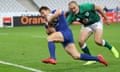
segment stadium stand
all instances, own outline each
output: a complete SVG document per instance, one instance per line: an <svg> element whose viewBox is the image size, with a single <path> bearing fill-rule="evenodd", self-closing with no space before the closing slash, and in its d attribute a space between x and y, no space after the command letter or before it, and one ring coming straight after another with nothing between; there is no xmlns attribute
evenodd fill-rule
<svg viewBox="0 0 120 72"><path fill-rule="evenodd" d="M27 10L29 10L23 6L18 2L15 0L0 0L0 12L25 12Z"/></svg>
<svg viewBox="0 0 120 72"><path fill-rule="evenodd" d="M9 17L13 18L13 16L22 16L20 15L25 16L23 15L28 16L39 16L39 12L38 11L41 6L47 6L52 9L61 9L66 11L68 10L68 6L67 6L70 1L73 1L71 0L0 0L0 27L4 27L3 24L4 21L3 20L4 17ZM120 22L120 0L73 0L76 1L80 4L86 2L91 2L96 4L102 7L103 7L103 10L106 6L109 10L107 10L111 12L109 13L108 14L106 10L107 17L108 16L112 21L110 22Z"/></svg>
<svg viewBox="0 0 120 72"><path fill-rule="evenodd" d="M72 1L70 0L33 0L39 8L40 7L43 6L41 5L48 6L52 9L58 8L57 9L59 8L65 10L67 10L67 5L69 1ZM73 0L76 1L79 3L87 2L91 2L96 4L99 5L104 8L106 6L108 8L113 8L113 9L117 7L118 6L120 6L120 1L118 0Z"/></svg>
<svg viewBox="0 0 120 72"><path fill-rule="evenodd" d="M0 12L18 12L33 11L37 11L37 8L38 8L44 5L44 6L48 6L52 9L60 9L67 10L68 9L67 6L68 2L72 0L0 0ZM101 6L104 8L105 6L110 9L113 9L117 7L117 6L120 7L120 0L73 0L76 1L79 3L87 2L91 2ZM28 4L26 6L22 5L21 2L23 2L23 4ZM32 4L33 1L34 4L33 5L29 5ZM35 4L37 6L37 7L36 9ZM30 8L32 9L29 9Z"/></svg>

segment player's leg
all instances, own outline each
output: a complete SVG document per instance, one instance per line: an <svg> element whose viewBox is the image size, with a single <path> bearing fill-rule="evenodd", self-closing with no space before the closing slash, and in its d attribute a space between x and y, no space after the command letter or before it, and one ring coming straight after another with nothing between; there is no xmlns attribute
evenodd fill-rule
<svg viewBox="0 0 120 72"><path fill-rule="evenodd" d="M79 45L83 52L88 54L91 55L90 51L89 51L88 47L85 42L86 42L86 41L92 33L91 31L92 30L87 27L83 27L80 32L78 40L79 41Z"/></svg>
<svg viewBox="0 0 120 72"><path fill-rule="evenodd" d="M102 39L103 33L103 26L102 22L97 22L96 24L96 28L94 30L94 39L96 43L97 44L101 46L103 46L109 49L113 54L116 58L119 58L119 53L116 49L115 47L114 47L105 40Z"/></svg>
<svg viewBox="0 0 120 72"><path fill-rule="evenodd" d="M86 41L89 37L89 35L90 37L92 33L92 29L88 26L89 27L82 27L82 28L79 35L79 45L83 52L87 54L91 55L91 54L88 47L85 42L86 42ZM88 61L82 65L87 65L94 64L97 62L95 61Z"/></svg>
<svg viewBox="0 0 120 72"><path fill-rule="evenodd" d="M54 42L63 42L64 40L64 39L61 32L56 32L52 33L52 34L48 36L47 41L48 39L48 45L50 56L51 57L42 61L45 63L47 63L56 64L56 60L55 51L55 46Z"/></svg>
<svg viewBox="0 0 120 72"><path fill-rule="evenodd" d="M52 33L52 34L48 36L47 41L48 39L48 46L50 53L51 58L54 58L55 60L55 47L54 42L63 42L64 40L64 39L61 32L54 32L56 33Z"/></svg>
<svg viewBox="0 0 120 72"><path fill-rule="evenodd" d="M100 29L96 29L94 33L94 37L96 44L101 45L99 46L103 46L109 49L113 54L116 58L119 58L119 53L115 47L110 44L105 40L102 39L102 35L103 31Z"/></svg>
<svg viewBox="0 0 120 72"><path fill-rule="evenodd" d="M88 47L85 42L86 42L86 41L89 37L91 34L92 33L90 29L86 27L87 28L83 27L80 32L78 42L79 40L79 45L83 52L88 54L91 55L90 51L89 51Z"/></svg>
<svg viewBox="0 0 120 72"><path fill-rule="evenodd" d="M56 32L52 33L52 34L48 36L47 41L48 39L48 43L49 41L58 42L63 42L64 40L64 38L61 32Z"/></svg>
<svg viewBox="0 0 120 72"><path fill-rule="evenodd" d="M65 48L66 52L74 58L74 59L79 60L92 61L97 61L102 63L107 66L108 65L107 62L101 55L97 56L97 57L86 54L80 54L77 50L74 44L70 43L72 44L68 44Z"/></svg>

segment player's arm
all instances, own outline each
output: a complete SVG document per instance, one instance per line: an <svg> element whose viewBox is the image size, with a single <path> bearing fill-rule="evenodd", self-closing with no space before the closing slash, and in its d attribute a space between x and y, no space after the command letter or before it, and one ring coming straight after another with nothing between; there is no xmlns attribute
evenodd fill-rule
<svg viewBox="0 0 120 72"><path fill-rule="evenodd" d="M50 19L48 19L48 23L50 24L62 14L62 10L58 9L60 10L56 10L56 12L52 15Z"/></svg>
<svg viewBox="0 0 120 72"><path fill-rule="evenodd" d="M73 14L69 13L66 20L67 20L67 23L70 24L72 23L72 15Z"/></svg>
<svg viewBox="0 0 120 72"><path fill-rule="evenodd" d="M50 26L49 27L47 23L45 26L46 32L46 34L50 35L51 34L55 32L56 32L55 28Z"/></svg>
<svg viewBox="0 0 120 72"><path fill-rule="evenodd" d="M46 29L46 33L49 35L57 31L54 29L56 28L50 27Z"/></svg>
<svg viewBox="0 0 120 72"><path fill-rule="evenodd" d="M109 24L109 22L108 18L105 14L103 10L100 6L95 5L95 10L99 12L101 15L102 16L103 16L106 21L107 24Z"/></svg>

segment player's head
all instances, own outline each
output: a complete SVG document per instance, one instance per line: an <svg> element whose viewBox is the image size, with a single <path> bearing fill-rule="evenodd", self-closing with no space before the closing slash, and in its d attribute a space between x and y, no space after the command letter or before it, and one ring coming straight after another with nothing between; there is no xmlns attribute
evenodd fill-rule
<svg viewBox="0 0 120 72"><path fill-rule="evenodd" d="M76 1L71 1L70 3L69 1L68 7L69 5L69 10L73 12L74 14L78 14L79 12L79 6Z"/></svg>
<svg viewBox="0 0 120 72"><path fill-rule="evenodd" d="M50 13L50 9L46 6L41 6L43 7L40 7L39 11L41 15L41 16L45 17Z"/></svg>

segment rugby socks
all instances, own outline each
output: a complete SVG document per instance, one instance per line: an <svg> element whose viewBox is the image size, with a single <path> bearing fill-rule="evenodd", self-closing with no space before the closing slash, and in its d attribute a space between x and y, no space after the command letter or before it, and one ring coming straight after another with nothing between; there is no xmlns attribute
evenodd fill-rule
<svg viewBox="0 0 120 72"><path fill-rule="evenodd" d="M93 61L99 61L98 57L87 55L89 54L81 54L80 56L80 60L81 60L90 61L88 60Z"/></svg>
<svg viewBox="0 0 120 72"><path fill-rule="evenodd" d="M55 52L55 45L53 41L48 41L48 45L50 56L50 58L52 58L56 59Z"/></svg>
<svg viewBox="0 0 120 72"><path fill-rule="evenodd" d="M112 45L110 45L107 41L103 40L103 46L108 48L110 51L112 47Z"/></svg>
<svg viewBox="0 0 120 72"><path fill-rule="evenodd" d="M85 44L81 47L83 52L89 55L91 55L91 54L86 44Z"/></svg>

